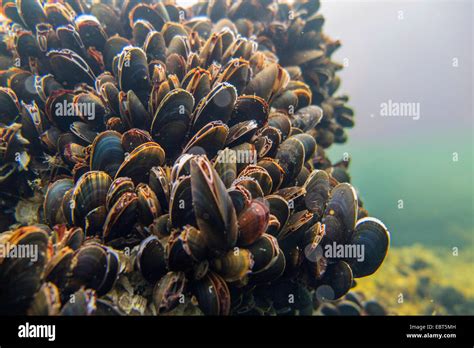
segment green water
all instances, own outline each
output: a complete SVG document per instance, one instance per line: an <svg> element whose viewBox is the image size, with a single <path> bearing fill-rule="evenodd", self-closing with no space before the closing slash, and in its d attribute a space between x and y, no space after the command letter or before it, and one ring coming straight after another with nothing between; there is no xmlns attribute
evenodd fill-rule
<svg viewBox="0 0 474 348"><path fill-rule="evenodd" d="M398 246L409 245L418 242L426 246L468 247L472 250L474 237L473 198L473 157L472 134L468 128L456 137L449 137L449 142L444 141L443 136L433 134L415 139L405 138L399 142L363 141L359 139L352 139L346 144L333 146L328 152L333 161L339 159L345 151L350 152L352 159L350 169L353 183L357 188L364 203L370 214L383 220L391 232L393 245ZM458 152L458 162L453 161L453 152ZM403 208L399 210L399 200L403 200Z"/></svg>

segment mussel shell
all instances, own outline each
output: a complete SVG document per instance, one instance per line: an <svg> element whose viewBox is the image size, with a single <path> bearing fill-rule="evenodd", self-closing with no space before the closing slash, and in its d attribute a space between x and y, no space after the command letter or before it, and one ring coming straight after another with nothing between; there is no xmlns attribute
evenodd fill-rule
<svg viewBox="0 0 474 348"><path fill-rule="evenodd" d="M62 204L65 193L75 185L71 179L60 179L49 185L48 188L43 205L43 209L45 218L49 225L54 225L66 222L62 209Z"/></svg>
<svg viewBox="0 0 474 348"><path fill-rule="evenodd" d="M205 236L209 247L211 251L218 254L227 250L235 245L238 234L236 213L230 197L226 190L225 186L215 170L204 156L191 159L191 180L192 200L198 227Z"/></svg>
<svg viewBox="0 0 474 348"><path fill-rule="evenodd" d="M318 106L314 105L310 105L299 109L294 116L292 123L293 127L299 128L305 132L312 129L316 127L316 125L320 122L323 117L323 110Z"/></svg>
<svg viewBox="0 0 474 348"><path fill-rule="evenodd" d="M226 141L227 136L229 131L228 127L223 123L219 121L215 121L207 124L200 129L189 141L183 150L183 153L191 153L194 151L198 151L206 154L208 158L214 158L217 154L223 147Z"/></svg>
<svg viewBox="0 0 474 348"><path fill-rule="evenodd" d="M124 177L119 177L113 180L108 190L106 198L106 206L107 210L110 210L120 197L126 192L135 192L135 186L133 182L130 178Z"/></svg>
<svg viewBox="0 0 474 348"><path fill-rule="evenodd" d="M191 291L196 297L199 307L205 315L228 315L230 312L231 299L229 289L223 278L213 272L208 272L204 278L193 282Z"/></svg>
<svg viewBox="0 0 474 348"><path fill-rule="evenodd" d="M60 312L61 303L59 291L57 287L52 283L43 283L43 284L36 294L31 305L28 310L28 315L39 316L51 316L56 315Z"/></svg>
<svg viewBox="0 0 474 348"><path fill-rule="evenodd" d="M59 51L50 51L47 55L49 58L53 73L56 79L60 82L73 86L78 83L86 83L91 86L93 86L95 81L95 75L88 63L79 55L68 49L63 49Z"/></svg>
<svg viewBox="0 0 474 348"><path fill-rule="evenodd" d="M104 131L95 138L93 143L90 158L90 166L91 170L98 170L106 172L110 177L114 177L117 171L124 160L125 156L124 157L125 152L122 146L121 140L121 136L118 132L112 131Z"/></svg>
<svg viewBox="0 0 474 348"><path fill-rule="evenodd" d="M176 89L166 94L158 107L153 119L150 132L153 137L165 150L170 159L182 149L176 144L182 144L187 134L188 127L190 122L190 117L194 104L194 98L190 93L182 89Z"/></svg>
<svg viewBox="0 0 474 348"><path fill-rule="evenodd" d="M347 238L347 234L354 229L357 217L358 204L357 203L357 195L354 188L349 184L343 183L337 185L331 192L331 196L328 202L323 220L326 225L327 237L330 241L342 242Z"/></svg>
<svg viewBox="0 0 474 348"><path fill-rule="evenodd" d="M232 155L230 149L226 148L218 153L218 155L213 165L220 178L228 189L237 177L237 170L236 161L230 160Z"/></svg>
<svg viewBox="0 0 474 348"><path fill-rule="evenodd" d="M146 100L148 91L150 86L150 78L146 54L141 48L131 46L127 46L122 51L118 60L118 81L120 89L125 92L133 90L143 103Z"/></svg>
<svg viewBox="0 0 474 348"><path fill-rule="evenodd" d="M334 300L340 298L346 294L350 289L352 285L353 277L352 271L350 267L345 261L340 261L334 264L329 264L323 277L321 281L324 286L330 286L323 292L328 296L324 299L330 300Z"/></svg>
<svg viewBox="0 0 474 348"><path fill-rule="evenodd" d="M175 227L180 227L187 224L196 225L195 209L191 209L193 202L192 198L191 177L189 176L180 176L178 180L174 182L171 188L170 201L170 206L169 210L171 225Z"/></svg>
<svg viewBox="0 0 474 348"><path fill-rule="evenodd" d="M84 230L87 236L102 235L103 227L107 214L107 208L104 206L99 206L88 213L85 218L85 223Z"/></svg>
<svg viewBox="0 0 474 348"><path fill-rule="evenodd" d="M306 181L303 186L306 190L305 203L306 208L320 217L323 215L325 205L329 197L330 184L329 183L329 178L327 174L324 170L313 170L308 177Z"/></svg>
<svg viewBox="0 0 474 348"><path fill-rule="evenodd" d="M165 153L161 146L153 142L147 142L134 149L125 159L117 171L115 177L125 176L131 178L136 183L147 183L149 179L149 174L152 167L161 165L164 163Z"/></svg>
<svg viewBox="0 0 474 348"><path fill-rule="evenodd" d="M282 250L279 250L276 259L267 267L259 272L251 274L250 279L253 283L267 283L272 282L276 280L282 276L285 270L286 266L286 260L285 255Z"/></svg>
<svg viewBox="0 0 474 348"><path fill-rule="evenodd" d="M263 126L267 123L269 112L269 105L264 99L254 95L243 95L238 97L235 103L229 124L231 126L232 126L240 122L253 120L256 121L259 128Z"/></svg>
<svg viewBox="0 0 474 348"><path fill-rule="evenodd" d="M107 275L107 252L100 246L91 244L83 247L76 251L71 262L71 269L68 275L67 289L66 293L72 293L80 289L82 286L99 291Z"/></svg>
<svg viewBox="0 0 474 348"><path fill-rule="evenodd" d="M188 271L196 264L204 260L207 254L207 248L206 241L203 234L196 228L187 224L182 229L178 229L172 232L168 240L166 251L166 256L168 268L173 271Z"/></svg>
<svg viewBox="0 0 474 348"><path fill-rule="evenodd" d="M192 121L192 130L194 134L209 122L220 121L224 123L228 122L231 116L237 97L237 92L234 86L227 83L222 83L216 85L205 98L203 98L197 106Z"/></svg>
<svg viewBox="0 0 474 348"><path fill-rule="evenodd" d="M249 165L240 172L239 176L244 176L254 178L259 183L261 190L262 188L263 195L267 195L272 192L273 184L272 178L266 169L257 165Z"/></svg>
<svg viewBox="0 0 474 348"><path fill-rule="evenodd" d="M130 153L136 148L144 143L153 141L152 137L147 131L137 128L133 128L122 134L121 143L122 141L122 147L124 151Z"/></svg>
<svg viewBox="0 0 474 348"><path fill-rule="evenodd" d="M138 198L138 215L141 223L147 226L151 224L155 218L158 218L161 214L161 207L157 197L153 190L147 184L141 183L137 186L136 191Z"/></svg>
<svg viewBox="0 0 474 348"><path fill-rule="evenodd" d="M275 262L280 252L277 239L269 234L263 234L261 238L247 248L253 254L254 264L252 270L252 274L254 275L267 269Z"/></svg>
<svg viewBox="0 0 474 348"><path fill-rule="evenodd" d="M305 149L303 143L298 139L294 137L290 137L282 143L279 148L275 158L276 158L279 164L285 172L283 186L287 183L292 181L298 175L302 168L304 163L305 155Z"/></svg>
<svg viewBox="0 0 474 348"><path fill-rule="evenodd" d="M73 294L75 300L66 302L62 308L60 315L67 316L80 316L93 315L96 310L96 305L97 297L96 292L92 289L86 289L82 288L84 289L80 289Z"/></svg>
<svg viewBox="0 0 474 348"><path fill-rule="evenodd" d="M113 240L130 234L133 225L137 219L137 214L138 198L135 193L125 192L116 202L111 208L104 223L103 237L106 242L109 242Z"/></svg>
<svg viewBox="0 0 474 348"><path fill-rule="evenodd" d="M162 167L152 167L150 171L149 185L156 195L163 211L166 212L169 210L170 188L169 178L165 171Z"/></svg>
<svg viewBox="0 0 474 348"><path fill-rule="evenodd" d="M287 201L282 197L278 195L270 195L265 197L265 198L269 205L270 213L278 220L280 228L281 227L285 226L290 216L290 208ZM276 237L276 234L270 233ZM279 232L279 228L278 230L273 232Z"/></svg>
<svg viewBox="0 0 474 348"><path fill-rule="evenodd" d="M253 256L249 250L241 248L235 248L237 249L231 250L224 255L220 257L215 259L211 261L211 266L215 272L219 274L226 282L234 282L242 279L250 273L252 269L253 265Z"/></svg>
<svg viewBox="0 0 474 348"><path fill-rule="evenodd" d="M138 269L144 278L149 282L153 284L165 275L166 273L165 251L162 245L157 237L152 235L143 240L140 244L136 259Z"/></svg>
<svg viewBox="0 0 474 348"><path fill-rule="evenodd" d="M90 171L80 177L73 190L71 198L71 210L73 223L77 226L84 227L84 220L87 214L94 209L105 204L106 200L106 195L112 181L110 177L107 173L99 171Z"/></svg>
<svg viewBox="0 0 474 348"><path fill-rule="evenodd" d="M302 142L305 151L304 162L306 162L312 159L316 151L316 142L313 136L310 135L306 133L302 133L300 134L294 135L295 138L300 140Z"/></svg>
<svg viewBox="0 0 474 348"><path fill-rule="evenodd" d="M37 253L35 256L35 263L33 256L16 258L4 258L0 259L0 278L2 282L0 289L0 313L5 314L17 313L18 314L26 312L30 305L36 292L39 288L43 269L48 258L47 248L48 248L48 233L39 227L31 226L19 228L13 232L8 240L10 247L25 248L37 248Z"/></svg>
<svg viewBox="0 0 474 348"><path fill-rule="evenodd" d="M356 278L367 276L375 272L381 265L388 251L390 240L390 235L387 229L383 223L377 219L369 217L358 220L349 244L363 248L364 256L363 261L357 260L357 258L349 260L348 261Z"/></svg>
<svg viewBox="0 0 474 348"><path fill-rule="evenodd" d="M184 292L186 288L187 283L185 275L183 272L169 272L164 276L160 280L155 286L153 290L153 303L157 313L162 314L170 311L177 307L181 302L184 297Z"/></svg>
<svg viewBox="0 0 474 348"><path fill-rule="evenodd" d="M266 202L254 199L248 203L248 204L239 215L238 217L239 235L237 243L242 246L246 246L252 244L262 236L267 229L270 215L270 211L266 203Z"/></svg>

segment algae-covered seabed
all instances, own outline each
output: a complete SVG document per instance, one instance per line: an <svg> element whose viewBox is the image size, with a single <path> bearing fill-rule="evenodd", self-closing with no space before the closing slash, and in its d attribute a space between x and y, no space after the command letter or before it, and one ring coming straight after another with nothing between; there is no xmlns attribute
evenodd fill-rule
<svg viewBox="0 0 474 348"><path fill-rule="evenodd" d="M474 300L473 253L464 253L460 251L458 256L453 255L453 250L448 248L428 248L418 244L406 247L394 247L390 250L385 262L375 275L369 277L358 279L356 290L362 291L368 299L375 298L385 305L390 314L407 315L444 315L448 314L459 315L474 314Z"/></svg>

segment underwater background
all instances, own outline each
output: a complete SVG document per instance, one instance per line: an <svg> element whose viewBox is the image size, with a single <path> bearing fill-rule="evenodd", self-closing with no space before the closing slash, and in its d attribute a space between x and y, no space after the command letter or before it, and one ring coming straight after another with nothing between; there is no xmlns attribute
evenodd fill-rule
<svg viewBox="0 0 474 348"><path fill-rule="evenodd" d="M474 314L474 293L473 124L473 1L322 1L321 12L326 18L325 29L328 34L341 40L343 45L335 54L335 59L346 64L341 73L341 91L351 96L350 104L355 109L356 125L349 133L348 142L342 145L334 144L329 151L331 160L342 158L346 152L350 155L352 184L360 190L362 200L371 214L382 217L391 232L391 248L385 263L374 277L359 280L359 288L382 301L396 314ZM394 103L417 103L420 117L382 117L381 103Z"/></svg>

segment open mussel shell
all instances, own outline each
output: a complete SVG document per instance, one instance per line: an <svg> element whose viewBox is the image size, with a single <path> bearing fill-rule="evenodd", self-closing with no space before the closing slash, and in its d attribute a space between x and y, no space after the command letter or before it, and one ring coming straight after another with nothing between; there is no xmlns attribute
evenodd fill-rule
<svg viewBox="0 0 474 348"><path fill-rule="evenodd" d="M153 284L161 278L166 274L166 270L165 253L164 248L161 243L157 237L152 235L143 240L140 244L136 259L137 267L140 272L145 279L149 282Z"/></svg>
<svg viewBox="0 0 474 348"><path fill-rule="evenodd" d="M249 165L243 169L239 174L239 176L246 177L254 178L258 182L261 189L264 195L267 195L271 193L273 188L273 182L272 178L267 170L263 167L256 165Z"/></svg>
<svg viewBox="0 0 474 348"><path fill-rule="evenodd" d="M148 183L151 188L156 195L162 209L165 213L169 210L170 190L170 185L169 178L165 170L161 167L152 167L150 171L149 183Z"/></svg>
<svg viewBox="0 0 474 348"><path fill-rule="evenodd" d="M153 290L153 304L157 313L160 314L166 313L172 310L178 306L184 299L184 294L186 287L187 283L185 274L182 272L169 272L158 281Z"/></svg>
<svg viewBox="0 0 474 348"><path fill-rule="evenodd" d="M70 204L73 223L77 226L84 227L84 220L87 214L94 209L105 204L107 192L112 181L111 177L107 173L99 171L91 171L82 175L74 187L71 198Z"/></svg>
<svg viewBox="0 0 474 348"><path fill-rule="evenodd" d="M37 251L34 256L15 258L0 258L0 277L1 281L0 292L0 313L4 314L13 313L25 313L30 306L36 292L39 288L43 269L48 259L48 233L39 227L31 226L16 229L9 237L7 241L7 250L13 247L20 248L35 248Z"/></svg>
<svg viewBox="0 0 474 348"><path fill-rule="evenodd" d="M258 127L262 127L266 124L269 116L269 106L266 100L256 95L242 95L237 98L234 106L229 125L232 126L240 122L249 121L253 120L257 123Z"/></svg>
<svg viewBox="0 0 474 348"><path fill-rule="evenodd" d="M286 224L281 230L278 235L278 239L283 250L286 250L293 247L302 245L303 240L305 236L305 232L312 226L316 223L316 221L313 214L306 210L301 210L303 211L296 212L292 214Z"/></svg>
<svg viewBox="0 0 474 348"><path fill-rule="evenodd" d="M290 186L281 189L275 192L274 191L274 195L278 195L285 199L288 203L288 205L292 212L296 212L304 209L304 202L306 191L304 187L294 186Z"/></svg>
<svg viewBox="0 0 474 348"><path fill-rule="evenodd" d="M58 81L62 83L65 83L69 86L73 86L79 83L85 83L91 86L94 86L96 76L86 61L79 55L73 51L68 49L63 49L59 51L51 51L47 54L49 58L53 74Z"/></svg>
<svg viewBox="0 0 474 348"><path fill-rule="evenodd" d="M188 271L199 262L204 260L208 252L205 238L203 233L193 226L187 225L181 229L177 229L172 232L168 240L166 248L166 257L168 268L173 271Z"/></svg>
<svg viewBox="0 0 474 348"><path fill-rule="evenodd" d="M219 254L235 246L238 234L236 213L231 199L224 184L213 167L205 157L199 156L191 160L191 182L192 200L198 226L201 232L204 233L209 249L213 252Z"/></svg>
<svg viewBox="0 0 474 348"><path fill-rule="evenodd" d="M387 229L383 223L377 219L369 217L358 220L350 241L350 244L360 247L364 254L363 260L353 259L348 260L354 275L357 278L367 276L375 272L381 265L388 251L390 240L390 235Z"/></svg>
<svg viewBox="0 0 474 348"><path fill-rule="evenodd" d="M205 315L230 315L231 299L229 289L224 279L215 273L213 272L208 272L203 278L195 281L191 284L191 291L197 299L199 307Z"/></svg>
<svg viewBox="0 0 474 348"><path fill-rule="evenodd" d="M278 195L269 195L264 198L268 203L271 215L276 218L278 222L278 226L281 227L285 226L290 216L290 208L287 201L282 197ZM281 228L276 229L278 230L270 230L267 232L276 237Z"/></svg>
<svg viewBox="0 0 474 348"><path fill-rule="evenodd" d="M124 177L119 177L113 180L108 190L106 198L106 202L105 207L106 205L107 210L110 210L120 197L126 192L135 192L135 186L133 182L130 178Z"/></svg>
<svg viewBox="0 0 474 348"><path fill-rule="evenodd" d="M265 195L261 187L259 182L254 178L249 176L240 176L233 182L233 186L238 187L242 187L246 189L250 193L253 198L261 198Z"/></svg>
<svg viewBox="0 0 474 348"><path fill-rule="evenodd" d="M138 197L138 214L140 222L146 226L150 225L154 220L160 216L162 211L160 204L156 195L152 189L147 184L141 183L136 187L136 193Z"/></svg>
<svg viewBox="0 0 474 348"><path fill-rule="evenodd" d="M124 237L130 234L133 226L137 220L138 196L133 192L125 192L116 202L109 211L103 227L103 237L106 242L109 242L119 238Z"/></svg>

